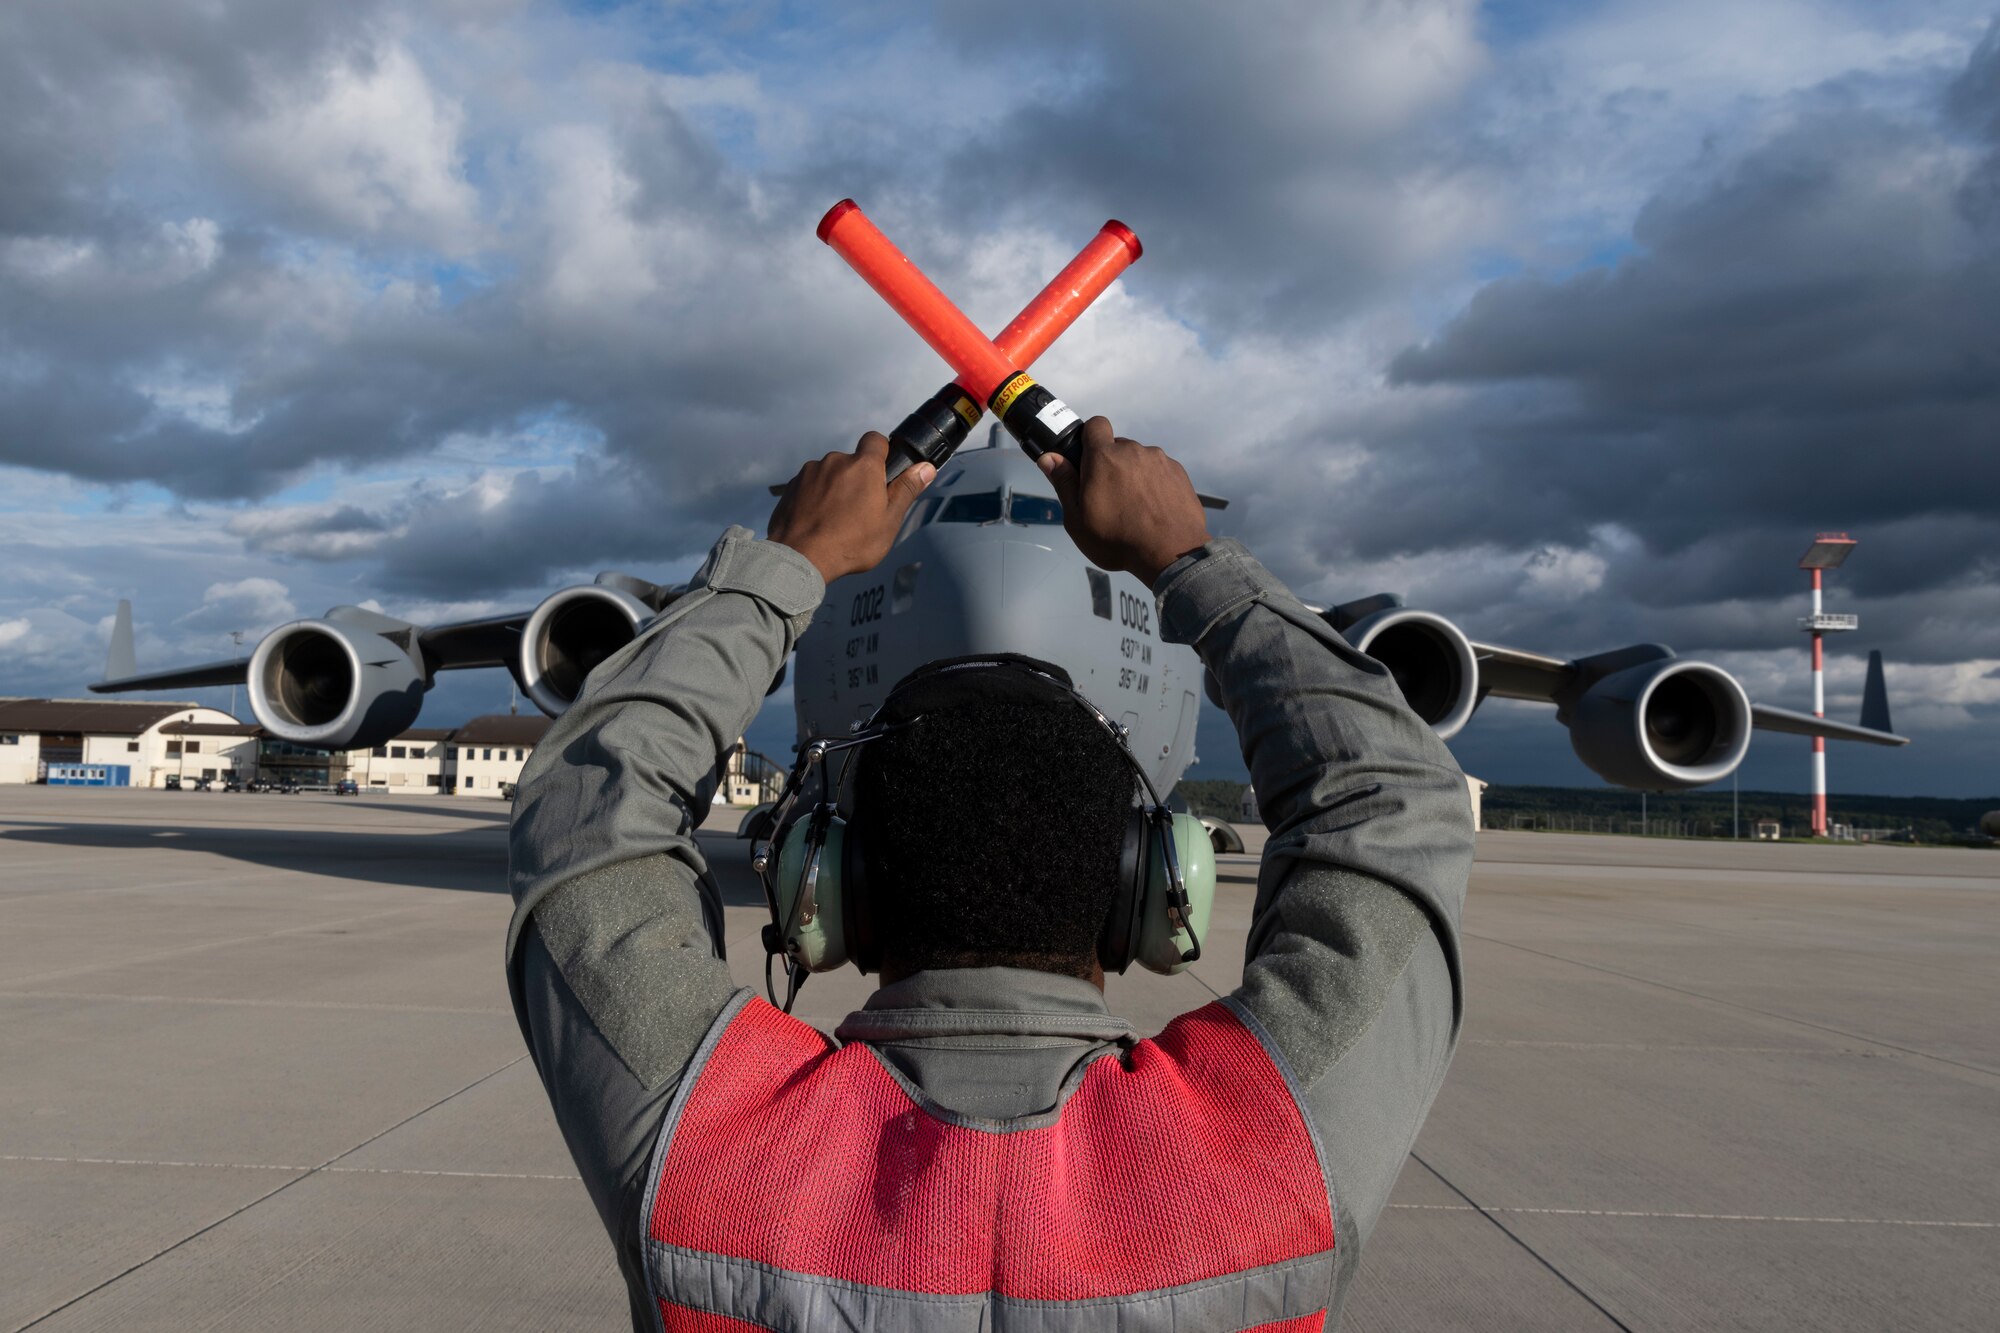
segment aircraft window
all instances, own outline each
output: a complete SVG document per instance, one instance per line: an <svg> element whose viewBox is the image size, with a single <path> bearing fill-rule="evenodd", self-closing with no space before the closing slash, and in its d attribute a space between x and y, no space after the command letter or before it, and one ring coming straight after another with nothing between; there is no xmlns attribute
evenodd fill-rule
<svg viewBox="0 0 2000 1333"><path fill-rule="evenodd" d="M899 543L921 526L929 521L943 502L945 497L934 495L928 495L921 498L912 508L892 544Z"/></svg>
<svg viewBox="0 0 2000 1333"><path fill-rule="evenodd" d="M1107 573L1091 568L1086 569L1091 596L1093 615L1108 620L1112 619L1112 603L1110 578Z"/></svg>
<svg viewBox="0 0 2000 1333"><path fill-rule="evenodd" d="M1024 494L1014 494L1011 498L1009 517L1013 523L1027 525L1061 525L1063 518L1059 502L1053 498Z"/></svg>
<svg viewBox="0 0 2000 1333"><path fill-rule="evenodd" d="M913 603L918 580L922 567L922 562L914 562L898 569L893 579L890 603L890 613L895 614L907 611Z"/></svg>
<svg viewBox="0 0 2000 1333"><path fill-rule="evenodd" d="M951 497L939 513L937 521L947 523L987 523L1000 521L1002 514L1002 496L999 490L979 493L970 493Z"/></svg>

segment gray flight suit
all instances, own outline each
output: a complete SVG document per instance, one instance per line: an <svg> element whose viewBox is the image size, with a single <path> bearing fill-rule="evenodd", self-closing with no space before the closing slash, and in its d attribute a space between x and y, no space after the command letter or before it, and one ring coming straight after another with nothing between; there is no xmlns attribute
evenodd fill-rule
<svg viewBox="0 0 2000 1333"><path fill-rule="evenodd" d="M1458 927L1474 846L1466 780L1445 746L1406 704L1389 674L1302 605L1235 540L1221 539L1174 563L1155 584L1163 636L1199 651L1238 735L1270 836L1263 855L1242 983L1232 996L1275 1044L1315 1125L1331 1189L1338 1246L1329 1326L1453 1054L1463 1011ZM507 940L507 975L517 1014L569 1148L618 1252L636 1330L658 1327L643 1261L648 1160L667 1109L700 1042L738 990L723 959L721 895L692 834L710 808L720 757L740 736L825 594L822 578L800 554L732 527L715 546L689 592L593 672L581 697L551 728L523 772L511 831L510 882L517 905ZM867 1042L934 1103L970 1116L999 1120L1047 1111L1080 1061L1139 1037L1088 982L1034 971L997 967L922 972L879 990L833 1034L840 1043Z"/></svg>

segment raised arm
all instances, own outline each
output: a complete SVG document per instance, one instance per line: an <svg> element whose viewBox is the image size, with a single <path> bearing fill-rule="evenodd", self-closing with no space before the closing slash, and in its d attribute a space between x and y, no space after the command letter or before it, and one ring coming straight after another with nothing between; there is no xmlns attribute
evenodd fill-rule
<svg viewBox="0 0 2000 1333"><path fill-rule="evenodd" d="M1465 779L1446 747L1408 707L1386 669L1350 647L1233 540L1210 541L1198 501L1179 466L1156 450L1117 439L1100 419L1087 429L1080 476L1052 464L1072 535L1093 561L1147 578L1160 599L1165 637L1197 647L1238 734L1268 828L1242 986L1232 998L1266 1031L1301 1087L1320 1132L1343 1238L1344 1264L1352 1263L1386 1199L1449 1062L1462 1008L1457 929L1472 855L1473 831Z"/></svg>
<svg viewBox="0 0 2000 1333"><path fill-rule="evenodd" d="M634 1196L658 1121L697 1045L735 989L723 956L721 896L693 836L712 799L720 758L742 734L833 579L877 564L933 469L922 464L885 486L886 439L871 432L853 454L832 454L803 468L775 510L764 542L739 527L726 532L683 597L592 672L578 700L550 729L523 772L510 835L510 879L516 906L507 941L507 974L517 1015L577 1166L619 1248L629 1284L641 1295Z"/></svg>

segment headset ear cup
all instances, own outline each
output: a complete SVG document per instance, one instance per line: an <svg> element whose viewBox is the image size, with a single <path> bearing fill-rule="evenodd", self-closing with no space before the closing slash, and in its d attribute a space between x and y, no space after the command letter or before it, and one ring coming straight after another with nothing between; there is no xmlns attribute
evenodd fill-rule
<svg viewBox="0 0 2000 1333"><path fill-rule="evenodd" d="M776 882L777 928L780 950L813 974L837 969L848 960L843 914L843 880L846 838L846 822L837 815L815 814L795 820L786 831L780 852ZM801 902L809 876L812 880L813 910L810 920L805 919ZM814 857L814 825L823 823L821 842Z"/></svg>
<svg viewBox="0 0 2000 1333"><path fill-rule="evenodd" d="M1098 952L1100 964L1108 973L1123 974L1133 962L1140 937L1150 846L1145 811L1135 808L1130 815L1121 849L1116 891L1100 937Z"/></svg>
<svg viewBox="0 0 2000 1333"><path fill-rule="evenodd" d="M1133 959L1152 972L1169 975L1185 970L1193 960L1186 957L1207 935L1215 894L1216 874L1213 847L1206 830L1194 816L1176 814L1161 823L1157 835L1148 839L1144 901ZM1171 837L1187 901L1184 930L1174 924L1174 890L1162 845Z"/></svg>

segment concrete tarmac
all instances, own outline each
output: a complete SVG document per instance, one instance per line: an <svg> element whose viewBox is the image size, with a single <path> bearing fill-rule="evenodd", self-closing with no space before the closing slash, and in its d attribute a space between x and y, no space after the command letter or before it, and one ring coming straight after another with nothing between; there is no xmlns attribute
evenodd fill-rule
<svg viewBox="0 0 2000 1333"><path fill-rule="evenodd" d="M624 1300L611 1255L525 1056L503 986L505 805L484 800L103 791L0 787L0 1329L526 1329L622 1327ZM1994 1327L2000 1288L2000 853L1703 843L1526 833L1485 833L1466 920L1467 1028L1455 1065L1365 1256L1348 1329L1982 1329ZM1111 1005L1149 1029L1235 985L1255 882L1255 858L1229 857L1209 957L1183 978L1114 978ZM744 982L758 981L761 899L727 830L702 837L727 886L730 957ZM798 1012L825 1026L859 1003L870 983L849 974L812 981Z"/></svg>

